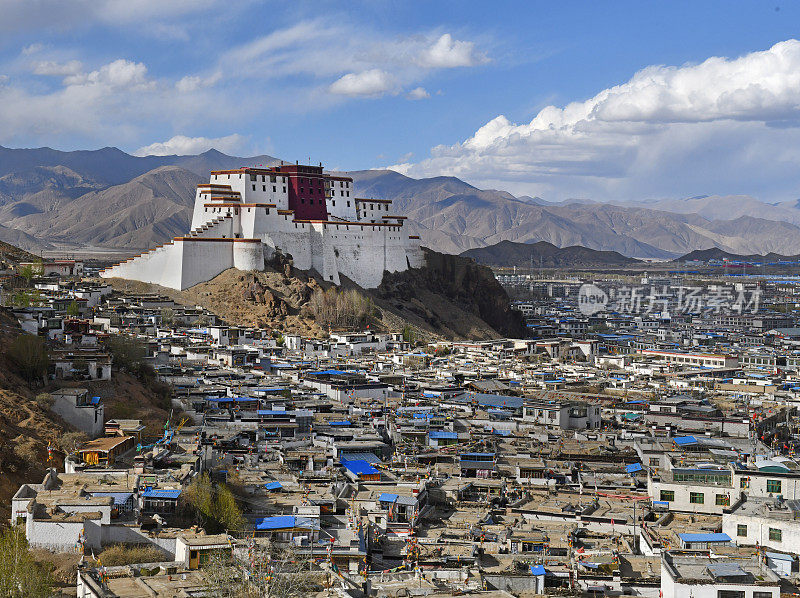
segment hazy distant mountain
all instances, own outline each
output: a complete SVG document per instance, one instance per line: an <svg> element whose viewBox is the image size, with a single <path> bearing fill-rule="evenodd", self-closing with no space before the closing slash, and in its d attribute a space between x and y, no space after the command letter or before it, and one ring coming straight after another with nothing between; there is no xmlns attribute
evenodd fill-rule
<svg viewBox="0 0 800 598"><path fill-rule="evenodd" d="M21 149L11 149L0 146L0 177L12 173L23 173L38 167L64 166L78 174L108 186L127 182L138 176L161 166L179 166L200 175L207 176L209 170L234 168L244 165L264 164L272 165L280 161L273 157L264 155L247 158L232 157L212 149L196 156L149 156L141 157L133 156L113 147L108 147L96 150L62 151L49 148Z"/></svg>
<svg viewBox="0 0 800 598"><path fill-rule="evenodd" d="M676 261L703 261L716 260L747 261L757 262L764 261L799 261L800 255L790 255L790 256L774 253L769 253L764 255L758 254L745 255L732 253L724 251L718 248L711 248L709 249L693 251L676 259Z"/></svg>
<svg viewBox="0 0 800 598"><path fill-rule="evenodd" d="M682 200L652 200L623 205L596 203L586 199L549 202L540 198L518 197L500 190L481 190L454 177L413 179L391 171L352 171L358 196L392 199L394 213L408 216L408 230L420 234L425 245L437 250L454 254L507 241L518 243L548 242L557 247L578 246L635 257L674 257L694 250L715 247L735 254L800 253L800 208L792 202L768 205L746 196L699 196ZM195 156L132 156L115 148L69 152L46 149L0 149L0 239L34 250L49 243L74 247L90 245L137 248L147 247L187 231L196 183L208 180L208 171L250 165L273 165L279 161L271 156L231 157L214 150Z"/></svg>
<svg viewBox="0 0 800 598"><path fill-rule="evenodd" d="M469 257L481 264L498 267L506 267L561 268L621 265L627 265L640 262L638 260L624 256L617 252L605 251L598 251L579 246L560 248L550 243L545 242L529 243L516 243L509 241L502 242L486 247L473 249L463 252L462 256Z"/></svg>
<svg viewBox="0 0 800 598"><path fill-rule="evenodd" d="M792 224L735 214L736 219L710 218L694 213L676 213L635 205L617 205L579 201L537 204L515 198L504 192L482 191L451 177L414 180L392 171L350 172L356 181L356 188L359 195L394 199L396 211L409 217L411 224L426 243L440 250L455 253L507 240L522 242L546 241L560 247L578 245L599 250L615 251L633 257L673 257L695 249L719 246L728 251L754 253L780 250L789 253L800 252L800 228Z"/></svg>
<svg viewBox="0 0 800 598"><path fill-rule="evenodd" d="M11 149L0 147L0 220L8 230L0 230L0 239L30 250L46 249L53 242L74 246L93 245L116 247L145 248L185 232L189 227L196 183L207 181L209 170L235 168L245 165L274 165L280 161L270 156L232 157L212 149L197 156L132 156L115 148L86 151L64 152L48 148L28 149Z"/></svg>
<svg viewBox="0 0 800 598"><path fill-rule="evenodd" d="M86 193L68 202L61 202L58 208L19 216L12 218L10 212L18 206L13 204L0 207L0 217L9 225L28 232L36 237L69 244L140 248L145 248L186 232L190 225L195 186L206 179L187 170L174 166L163 166L141 175L126 183Z"/></svg>

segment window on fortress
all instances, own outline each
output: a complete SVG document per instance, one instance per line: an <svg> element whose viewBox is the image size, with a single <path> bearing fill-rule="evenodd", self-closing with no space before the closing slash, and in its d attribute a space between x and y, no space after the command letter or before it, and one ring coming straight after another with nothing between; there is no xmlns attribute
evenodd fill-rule
<svg viewBox="0 0 800 598"><path fill-rule="evenodd" d="M336 207L335 206L336 204L335 205L335 200L332 201L332 206Z"/></svg>
<svg viewBox="0 0 800 598"><path fill-rule="evenodd" d="M275 183L276 181L276 177L275 175L271 175L270 177L270 181L271 183Z"/></svg>
<svg viewBox="0 0 800 598"><path fill-rule="evenodd" d="M266 179L265 175L262 175L261 180L261 182L265 182L266 180Z"/></svg>
<svg viewBox="0 0 800 598"><path fill-rule="evenodd" d="M256 186L254 183L252 186L252 190L254 191L256 190Z"/></svg>
<svg viewBox="0 0 800 598"><path fill-rule="evenodd" d="M269 215L270 211L270 209L268 208L264 209L266 210L266 214Z"/></svg>
<svg viewBox="0 0 800 598"><path fill-rule="evenodd" d="M283 193L286 193L286 188L284 185L283 189Z"/></svg>
<svg viewBox="0 0 800 598"><path fill-rule="evenodd" d="M351 196L350 195L350 193L348 190L347 192L347 197Z"/></svg>
<svg viewBox="0 0 800 598"><path fill-rule="evenodd" d="M251 212L251 208L248 207L248 210L247 210L249 214Z"/></svg>
<svg viewBox="0 0 800 598"><path fill-rule="evenodd" d="M262 192L266 192L266 185L262 185Z"/></svg>
<svg viewBox="0 0 800 598"><path fill-rule="evenodd" d="M274 194L276 191L276 186L273 186L272 190Z"/></svg>
<svg viewBox="0 0 800 598"><path fill-rule="evenodd" d="M347 207L350 207L350 201L347 201Z"/></svg>

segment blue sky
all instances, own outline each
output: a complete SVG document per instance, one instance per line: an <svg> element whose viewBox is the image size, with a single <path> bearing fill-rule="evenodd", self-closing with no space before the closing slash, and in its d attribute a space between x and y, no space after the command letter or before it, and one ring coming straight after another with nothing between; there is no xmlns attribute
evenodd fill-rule
<svg viewBox="0 0 800 598"><path fill-rule="evenodd" d="M800 5L777 2L393 2L273 2L201 0L0 0L0 144L10 147L50 146L62 149L85 149L111 145L137 153L196 153L212 146L235 155L267 153L289 160L308 158L342 170L391 166L412 176L455 175L477 185L556 200L574 197L620 200L712 194L749 194L771 202L799 198L800 146L800 46L797 42Z"/></svg>

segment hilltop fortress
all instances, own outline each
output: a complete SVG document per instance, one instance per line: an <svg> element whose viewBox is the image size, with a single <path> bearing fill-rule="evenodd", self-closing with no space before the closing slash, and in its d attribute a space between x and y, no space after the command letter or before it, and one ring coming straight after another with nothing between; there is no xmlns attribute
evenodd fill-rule
<svg viewBox="0 0 800 598"><path fill-rule="evenodd" d="M211 279L226 269L263 270L266 262L278 251L292 256L296 268L315 271L326 280L339 285L342 274L366 289L380 286L385 271L396 272L422 266L424 261L418 237L405 234L403 228L405 217L390 214L391 200L356 199L352 178L324 173L322 166L282 165L273 167L212 171L209 183L197 187L190 233L101 271L100 275L105 278L116 277L146 282L181 290Z"/></svg>

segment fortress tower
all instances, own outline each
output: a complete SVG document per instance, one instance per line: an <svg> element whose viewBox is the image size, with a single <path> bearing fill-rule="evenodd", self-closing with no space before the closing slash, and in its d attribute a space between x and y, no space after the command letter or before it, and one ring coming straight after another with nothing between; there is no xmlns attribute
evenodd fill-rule
<svg viewBox="0 0 800 598"><path fill-rule="evenodd" d="M343 274L364 288L376 288L381 282L384 271L395 272L422 265L423 259L418 237L403 234L404 217L391 214L391 201L356 198L352 178L326 174L321 166L283 165L266 168L243 168L211 172L209 183L197 187L190 233L101 271L100 275L105 278L116 277L152 283L180 290L211 279L226 269L263 270L265 262L278 250L293 257L295 267L304 270L314 270L326 280L339 284Z"/></svg>

